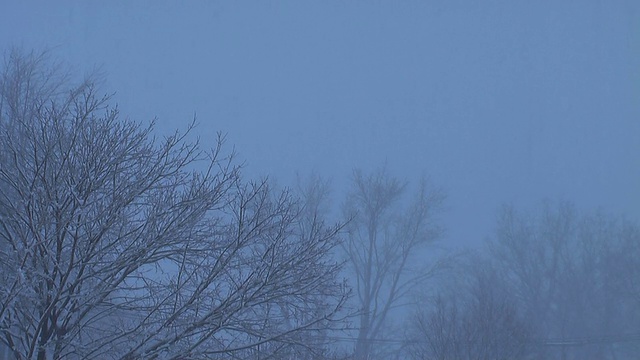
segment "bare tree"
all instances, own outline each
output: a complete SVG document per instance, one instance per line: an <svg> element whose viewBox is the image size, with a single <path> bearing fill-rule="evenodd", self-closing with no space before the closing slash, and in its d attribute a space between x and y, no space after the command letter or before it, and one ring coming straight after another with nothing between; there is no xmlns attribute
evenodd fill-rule
<svg viewBox="0 0 640 360"><path fill-rule="evenodd" d="M429 188L424 180L416 193L412 195L408 205L403 208L402 197L407 185L388 175L384 169L367 176L359 171L354 172L352 190L347 199L344 209L347 217L351 219L347 226L348 232L345 249L350 264L355 272L357 299L360 306L359 327L355 351L355 359L370 359L373 353L371 340L380 336L393 307L399 305L399 301L404 298L413 287L430 275L433 267L417 268L411 263L411 257L426 245L430 244L440 237L441 230L435 220L444 198L440 191Z"/></svg>
<svg viewBox="0 0 640 360"><path fill-rule="evenodd" d="M319 216L303 216L305 204L287 191L274 192L266 181L245 183L231 156L222 156L222 136L211 152L203 152L197 143L187 142L187 134L175 134L158 141L153 136L153 127L119 119L117 110L108 106L108 98L97 96L91 80L69 88L65 77L43 55L12 52L5 63L0 81L0 339L17 359L105 358L116 359L296 358L299 353L321 351L323 345L316 335L336 324L336 315L345 300L345 288L337 278L341 266L331 258L332 249L338 245L337 226L327 226Z"/></svg>
<svg viewBox="0 0 640 360"><path fill-rule="evenodd" d="M629 339L629 334L637 334L640 316L629 285L635 274L634 270L640 238L637 226L600 212L592 214L580 214L571 203L553 204L548 202L536 213L517 212L513 207L505 207L500 214L496 237L492 245L492 251L502 278L516 297L518 305L537 332L548 338L541 342L545 352L542 356L548 359L619 359L637 353L638 348Z"/></svg>
<svg viewBox="0 0 640 360"><path fill-rule="evenodd" d="M473 261L473 272L466 271L466 282L456 284L455 289L449 292L441 291L432 303L425 301L420 309L411 318L407 350L413 360L446 360L450 359L483 360L496 360L525 359L529 355L531 331L527 323L518 312L515 304L502 287L495 274L483 264Z"/></svg>

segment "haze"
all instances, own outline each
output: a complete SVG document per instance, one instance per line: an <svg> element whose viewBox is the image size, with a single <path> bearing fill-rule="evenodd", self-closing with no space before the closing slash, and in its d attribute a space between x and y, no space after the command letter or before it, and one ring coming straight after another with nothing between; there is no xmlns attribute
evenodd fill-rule
<svg viewBox="0 0 640 360"><path fill-rule="evenodd" d="M82 154L96 154L90 122L41 122L42 140L30 112L12 111L23 95L18 79L32 79L9 65L0 92L0 241L0 323L4 336L0 356L60 358L67 356L160 357L272 356L293 359L306 347L356 359L473 359L551 358L574 359L633 358L638 349L640 218L640 2L631 0L533 1L410 0L404 1L102 1L0 1L0 47L4 54L45 50L80 79L84 74L100 74L99 92L111 93L123 117L142 123L158 119L154 135L160 139L197 121L195 132L204 148L217 146L217 133L226 134L226 150L235 149L244 168L242 179L234 170L221 170L221 177L181 183L176 174L186 169L158 155L157 166L140 161L150 150L133 146L134 166L112 167L113 188L98 189L95 212L90 201L59 210L56 202L37 191L56 183L65 205L78 202L76 185L103 175L87 171L82 181L57 182L66 166L84 166ZM82 246L100 223L113 225L108 235L126 233L100 252L84 254ZM276 200L274 188L295 187L299 179L311 179L297 201ZM53 180L39 175L38 148L43 142L45 170L57 166L55 151L68 155ZM87 331L75 303L87 306L84 317L107 303L111 306ZM116 201L130 183L140 188L141 205ZM119 142L135 141L107 128L101 130L116 155ZM33 182L13 178L35 162ZM7 56L4 64L30 64L34 57ZM53 290L43 288L43 277L69 299L50 299ZM243 232L246 215L265 228ZM318 332L309 336L304 321L317 320ZM84 215L124 214L113 222ZM259 186L229 186L267 177ZM330 181L330 202L322 203L326 188L322 178ZM176 299L164 323L165 299ZM208 326L205 339L189 322ZM326 223L349 219L344 227L325 228ZM228 328L211 320L228 313ZM75 139L89 149L76 157ZM85 264L92 272L95 282L84 281ZM433 186L415 193L423 177ZM160 226L175 222L177 236ZM118 334L130 325L131 340ZM42 96L53 109L57 98ZM144 185L157 171L157 184ZM22 148L33 144L33 159ZM70 274L55 280L63 266ZM42 214L32 218L32 202ZM411 186L402 198L405 179Z"/></svg>
<svg viewBox="0 0 640 360"><path fill-rule="evenodd" d="M142 122L157 117L162 132L184 127L196 113L203 141L220 131L228 135L228 143L235 145L251 174L269 176L289 185L296 174L314 171L331 179L338 194L354 168L372 169L386 163L393 174L410 179L426 175L446 189L448 197L445 219L449 240L457 244L473 244L491 233L496 208L502 203L531 204L547 197L569 199L583 206L604 208L637 219L640 215L640 8L635 1L486 1L381 1L319 2L297 1L261 2L191 2L187 5L168 2L4 2L0 16L0 47L47 48L85 74L98 66L106 75L106 89L116 93L115 99L124 115Z"/></svg>

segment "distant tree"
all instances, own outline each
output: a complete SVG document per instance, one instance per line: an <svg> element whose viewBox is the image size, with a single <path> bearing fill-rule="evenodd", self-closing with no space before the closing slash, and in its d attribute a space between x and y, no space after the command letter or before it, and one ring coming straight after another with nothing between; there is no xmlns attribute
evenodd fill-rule
<svg viewBox="0 0 640 360"><path fill-rule="evenodd" d="M358 170L354 172L352 189L347 198L344 208L346 217L350 219L347 225L348 234L345 244L345 250L356 280L355 289L360 310L358 334L355 349L355 359L369 359L373 357L372 341L381 335L391 310L416 286L432 274L433 266L419 267L412 263L412 258L427 245L432 243L440 237L442 231L436 219L444 199L442 192L429 188L424 180L421 184L417 192L411 196L404 207L402 196L406 189L406 184L388 175L385 170L380 170L367 176Z"/></svg>
<svg viewBox="0 0 640 360"><path fill-rule="evenodd" d="M640 242L638 227L629 222L598 212L591 214L580 214L571 203L554 204L546 202L537 213L520 212L508 205L500 213L497 230L491 252L504 282L516 297L517 304L538 334L543 334L549 340L541 349L541 357L548 359L617 359L634 358L639 349L629 337L637 332L640 316L631 285L637 270L637 252Z"/></svg>
<svg viewBox="0 0 640 360"><path fill-rule="evenodd" d="M406 350L412 360L447 360L451 359L468 360L497 360L526 359L531 353L530 343L532 335L529 325L519 312L512 298L505 290L493 270L476 258L466 268L463 281L455 283L455 289L441 289L432 301L423 301L414 315L410 316Z"/></svg>
<svg viewBox="0 0 640 360"><path fill-rule="evenodd" d="M337 226L328 226L318 213L287 191L275 192L266 181L245 182L230 156L223 156L221 136L211 152L203 152L197 143L187 142L187 134L175 134L158 141L153 135L153 127L119 119L118 111L108 105L108 98L98 96L91 80L70 88L66 76L42 54L13 52L7 57L0 79L0 340L17 359L163 359L294 358L323 351L322 331L342 324L336 322L337 313L345 301L346 291L338 276L341 267L330 255L339 242Z"/></svg>

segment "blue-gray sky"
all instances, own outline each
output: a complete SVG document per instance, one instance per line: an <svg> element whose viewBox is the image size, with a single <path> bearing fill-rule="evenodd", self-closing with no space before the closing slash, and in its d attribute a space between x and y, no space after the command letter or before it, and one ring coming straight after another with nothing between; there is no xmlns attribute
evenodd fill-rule
<svg viewBox="0 0 640 360"><path fill-rule="evenodd" d="M426 173L449 193L445 222L450 240L458 244L476 243L491 232L496 208L503 202L530 205L543 198L574 200L578 206L597 207L640 220L640 2L631 0L477 1L468 0L219 2L215 1L0 1L0 50L16 45L28 49L53 49L53 55L70 63L81 74L98 65L107 75L104 91L116 91L115 100L125 115L143 121L158 116L159 132L185 127L196 112L200 125L198 132L205 144L218 130L228 134L229 143L236 146L251 176L270 175L285 184L293 182L295 172L304 174L314 170L331 179L340 190L355 166L368 170L386 163L393 174L412 180Z"/></svg>

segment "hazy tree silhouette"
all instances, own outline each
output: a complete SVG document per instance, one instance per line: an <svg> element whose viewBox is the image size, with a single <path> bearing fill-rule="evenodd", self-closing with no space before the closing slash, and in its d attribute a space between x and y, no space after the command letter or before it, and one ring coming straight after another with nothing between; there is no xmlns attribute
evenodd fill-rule
<svg viewBox="0 0 640 360"><path fill-rule="evenodd" d="M345 214L350 220L347 226L348 234L345 244L345 250L356 280L354 287L360 308L359 327L355 348L355 359L370 359L373 355L371 339L375 339L382 334L391 309L399 303L413 288L431 275L435 267L431 265L417 267L411 261L416 252L440 238L442 230L436 220L444 199L442 192L430 188L424 180L420 185L417 192L411 195L408 205L403 207L402 198L407 185L390 176L383 169L368 175L358 171L354 172L352 189L347 198L344 208Z"/></svg>

